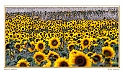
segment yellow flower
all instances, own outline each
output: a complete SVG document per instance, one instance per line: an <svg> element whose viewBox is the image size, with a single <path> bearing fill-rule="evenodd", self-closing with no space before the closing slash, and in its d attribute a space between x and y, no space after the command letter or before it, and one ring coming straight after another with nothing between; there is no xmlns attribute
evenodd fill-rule
<svg viewBox="0 0 124 74"><path fill-rule="evenodd" d="M22 50L21 44L20 43L16 43L14 46L17 50L21 52Z"/></svg>
<svg viewBox="0 0 124 74"><path fill-rule="evenodd" d="M68 44L68 50L70 51L74 49L75 49L74 44L75 43L72 43Z"/></svg>
<svg viewBox="0 0 124 74"><path fill-rule="evenodd" d="M21 28L21 31L25 31L25 27L23 25Z"/></svg>
<svg viewBox="0 0 124 74"><path fill-rule="evenodd" d="M81 42L82 50L85 48L90 47L91 41L91 39L89 38L84 38L84 40L83 38Z"/></svg>
<svg viewBox="0 0 124 74"><path fill-rule="evenodd" d="M10 39L13 39L13 35L14 34L10 33L8 34Z"/></svg>
<svg viewBox="0 0 124 74"><path fill-rule="evenodd" d="M91 38L91 44L96 44L97 40L96 38Z"/></svg>
<svg viewBox="0 0 124 74"><path fill-rule="evenodd" d="M33 57L35 61L38 65L40 65L42 61L46 60L46 55L43 53L39 51L40 52L35 52L35 53Z"/></svg>
<svg viewBox="0 0 124 74"><path fill-rule="evenodd" d="M69 62L71 65L75 65L79 67L91 67L91 60L88 56L81 52L78 52L77 54L70 56L69 57Z"/></svg>
<svg viewBox="0 0 124 74"><path fill-rule="evenodd" d="M28 51L33 52L35 51L36 46L34 42L30 42L31 45L32 46L28 48Z"/></svg>
<svg viewBox="0 0 124 74"><path fill-rule="evenodd" d="M29 61L28 63L26 59L22 59L18 61L16 67L29 67L30 63L29 65Z"/></svg>
<svg viewBox="0 0 124 74"><path fill-rule="evenodd" d="M49 40L49 44L50 48L54 48L52 49L57 48L61 45L59 44L61 44L59 38L52 38Z"/></svg>
<svg viewBox="0 0 124 74"><path fill-rule="evenodd" d="M54 64L54 67L70 67L71 66L68 59L64 58L60 58L56 60Z"/></svg>
<svg viewBox="0 0 124 74"><path fill-rule="evenodd" d="M40 38L35 37L37 38L33 41L36 43L41 40L40 39Z"/></svg>
<svg viewBox="0 0 124 74"><path fill-rule="evenodd" d="M59 54L53 51L49 51L48 56L47 54L47 59L51 61L56 61L56 59L60 58ZM50 58L51 56L52 58L53 59Z"/></svg>
<svg viewBox="0 0 124 74"><path fill-rule="evenodd" d="M36 46L36 50L39 51L43 51L45 48L45 43L42 41L38 41Z"/></svg>
<svg viewBox="0 0 124 74"><path fill-rule="evenodd" d="M111 58L115 57L115 52L113 48L108 46L109 47L102 47L102 53L105 57L106 58Z"/></svg>
<svg viewBox="0 0 124 74"><path fill-rule="evenodd" d="M98 62L103 62L102 57L102 55L94 53L91 57L92 57L93 63L96 64Z"/></svg>
<svg viewBox="0 0 124 74"><path fill-rule="evenodd" d="M119 43L115 40L111 40L109 43L110 47L112 44L117 44Z"/></svg>
<svg viewBox="0 0 124 74"><path fill-rule="evenodd" d="M109 46L109 40L107 40L104 42L104 46Z"/></svg>

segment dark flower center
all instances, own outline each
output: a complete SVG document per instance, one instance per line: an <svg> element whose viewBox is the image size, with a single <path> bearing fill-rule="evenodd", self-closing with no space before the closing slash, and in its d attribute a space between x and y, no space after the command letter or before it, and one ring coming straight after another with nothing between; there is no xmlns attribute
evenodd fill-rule
<svg viewBox="0 0 124 74"><path fill-rule="evenodd" d="M73 34L70 34L70 36L73 36Z"/></svg>
<svg viewBox="0 0 124 74"><path fill-rule="evenodd" d="M80 40L76 41L79 43L80 43Z"/></svg>
<svg viewBox="0 0 124 74"><path fill-rule="evenodd" d="M85 57L81 56L77 56L75 60L75 64L79 66L85 66L86 65L86 61Z"/></svg>
<svg viewBox="0 0 124 74"><path fill-rule="evenodd" d="M24 30L24 28L21 29Z"/></svg>
<svg viewBox="0 0 124 74"><path fill-rule="evenodd" d="M10 44L7 44L6 47L6 49L10 48Z"/></svg>
<svg viewBox="0 0 124 74"><path fill-rule="evenodd" d="M12 37L12 35L9 36Z"/></svg>
<svg viewBox="0 0 124 74"><path fill-rule="evenodd" d="M96 62L100 61L100 56L96 55L93 57L94 62Z"/></svg>
<svg viewBox="0 0 124 74"><path fill-rule="evenodd" d="M24 63L21 63L20 66L21 67L25 67L28 66Z"/></svg>
<svg viewBox="0 0 124 74"><path fill-rule="evenodd" d="M88 56L94 55L93 54L93 53L89 53Z"/></svg>
<svg viewBox="0 0 124 74"><path fill-rule="evenodd" d="M36 42L40 41L38 40L40 39L36 39Z"/></svg>
<svg viewBox="0 0 124 74"><path fill-rule="evenodd" d="M97 41L93 40L93 44L97 43L95 42Z"/></svg>
<svg viewBox="0 0 124 74"><path fill-rule="evenodd" d="M52 43L53 46L56 46L58 44L57 40L53 40Z"/></svg>
<svg viewBox="0 0 124 74"><path fill-rule="evenodd" d="M40 42L38 46L41 50L43 48L43 44L41 43Z"/></svg>
<svg viewBox="0 0 124 74"><path fill-rule="evenodd" d="M19 43L18 45L17 43L16 48L19 49L20 47Z"/></svg>
<svg viewBox="0 0 124 74"><path fill-rule="evenodd" d="M60 63L60 67L68 67L68 66L67 62L64 61Z"/></svg>
<svg viewBox="0 0 124 74"><path fill-rule="evenodd" d="M106 41L105 46L108 46L108 42L107 43Z"/></svg>
<svg viewBox="0 0 124 74"><path fill-rule="evenodd" d="M88 40L84 40L83 44L86 45L88 45L89 41Z"/></svg>
<svg viewBox="0 0 124 74"><path fill-rule="evenodd" d="M53 61L57 61L55 60L58 59L58 56L56 55L53 56Z"/></svg>
<svg viewBox="0 0 124 74"><path fill-rule="evenodd" d="M105 56L111 56L111 52L109 50L105 50L104 52Z"/></svg>
<svg viewBox="0 0 124 74"><path fill-rule="evenodd" d="M111 45L111 47L115 44L117 43L113 42L109 45Z"/></svg>
<svg viewBox="0 0 124 74"><path fill-rule="evenodd" d="M54 55L54 58L58 59L58 56L56 55Z"/></svg>
<svg viewBox="0 0 124 74"><path fill-rule="evenodd" d="M70 45L69 48L71 50L75 49L74 48L74 45Z"/></svg>
<svg viewBox="0 0 124 74"><path fill-rule="evenodd" d="M42 55L37 55L36 58L38 62L39 62L44 59Z"/></svg>
<svg viewBox="0 0 124 74"><path fill-rule="evenodd" d="M93 34L93 32L90 33Z"/></svg>

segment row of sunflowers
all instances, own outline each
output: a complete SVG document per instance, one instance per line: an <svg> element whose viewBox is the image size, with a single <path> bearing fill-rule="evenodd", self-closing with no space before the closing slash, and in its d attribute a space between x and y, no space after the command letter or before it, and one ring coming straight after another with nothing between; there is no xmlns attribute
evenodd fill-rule
<svg viewBox="0 0 124 74"><path fill-rule="evenodd" d="M34 19L25 14L23 15L15 15L11 17L6 15L5 24L5 62L6 60L5 66L9 67L117 67L119 66L118 61L119 61L118 57L119 53L118 51L119 37L119 25L118 21L113 19L109 20L105 19L101 20L87 20L83 19L79 20L72 20L68 21L66 20L54 20L56 19L50 20L46 20L48 21L38 19Z"/></svg>

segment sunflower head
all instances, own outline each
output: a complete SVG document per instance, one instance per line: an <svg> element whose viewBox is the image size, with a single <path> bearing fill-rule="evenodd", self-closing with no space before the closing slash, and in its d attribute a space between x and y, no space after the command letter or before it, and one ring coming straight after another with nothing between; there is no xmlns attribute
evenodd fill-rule
<svg viewBox="0 0 124 74"><path fill-rule="evenodd" d="M30 42L30 44L31 46L27 49L31 52L35 51L36 46L34 42Z"/></svg>
<svg viewBox="0 0 124 74"><path fill-rule="evenodd" d="M39 51L40 52L35 52L34 56L33 57L35 61L39 66L41 62L45 60L46 60L46 55L43 53Z"/></svg>
<svg viewBox="0 0 124 74"><path fill-rule="evenodd" d="M61 45L59 44L61 44L59 38L54 37L56 38L52 38L49 40L49 44L50 48L54 48L52 49L57 48Z"/></svg>
<svg viewBox="0 0 124 74"><path fill-rule="evenodd" d="M68 59L64 58L60 58L56 60L54 64L54 67L70 67L71 65L69 63Z"/></svg>
<svg viewBox="0 0 124 74"><path fill-rule="evenodd" d="M119 43L115 40L111 40L109 43L109 44L111 47L115 44L117 44Z"/></svg>
<svg viewBox="0 0 124 74"><path fill-rule="evenodd" d="M94 53L91 57L92 57L92 60L95 65L97 62L103 62L102 57L102 55Z"/></svg>
<svg viewBox="0 0 124 74"><path fill-rule="evenodd" d="M70 43L69 45L68 43L68 50L71 51L74 49L75 49L75 47L74 43Z"/></svg>
<svg viewBox="0 0 124 74"><path fill-rule="evenodd" d="M21 52L22 50L21 44L20 43L16 43L14 46L17 50Z"/></svg>
<svg viewBox="0 0 124 74"><path fill-rule="evenodd" d="M79 67L91 67L91 61L89 57L83 53L82 52L78 52L78 53L72 56L69 56L69 62L71 65L75 65Z"/></svg>
<svg viewBox="0 0 124 74"><path fill-rule="evenodd" d="M39 51L43 51L45 48L45 43L42 41L38 41L36 46L36 50Z"/></svg>
<svg viewBox="0 0 124 74"><path fill-rule="evenodd" d="M91 42L92 44L96 44L97 43L97 39L95 38L91 38Z"/></svg>
<svg viewBox="0 0 124 74"><path fill-rule="evenodd" d="M90 46L91 40L90 38L86 38L82 39L81 43L82 49L83 49Z"/></svg>
<svg viewBox="0 0 124 74"><path fill-rule="evenodd" d="M53 51L49 51L47 58L48 59L51 61L55 61L59 58L60 58L59 54Z"/></svg>
<svg viewBox="0 0 124 74"><path fill-rule="evenodd" d="M109 40L107 40L104 42L104 46L109 46Z"/></svg>
<svg viewBox="0 0 124 74"><path fill-rule="evenodd" d="M22 59L18 61L16 67L29 67L30 63L29 65L29 61L28 63L26 59Z"/></svg>
<svg viewBox="0 0 124 74"><path fill-rule="evenodd" d="M115 52L113 48L108 46L109 47L102 47L102 54L107 58L113 58L115 56Z"/></svg>

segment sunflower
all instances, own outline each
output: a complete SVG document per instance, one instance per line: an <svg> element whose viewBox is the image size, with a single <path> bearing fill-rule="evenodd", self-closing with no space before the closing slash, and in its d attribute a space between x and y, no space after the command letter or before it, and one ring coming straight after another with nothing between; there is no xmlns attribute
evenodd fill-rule
<svg viewBox="0 0 124 74"><path fill-rule="evenodd" d="M89 47L91 42L91 39L89 38L84 38L84 40L83 38L81 42L82 50L85 48Z"/></svg>
<svg viewBox="0 0 124 74"><path fill-rule="evenodd" d="M109 44L111 47L115 44L117 44L119 43L115 40L111 40L109 43Z"/></svg>
<svg viewBox="0 0 124 74"><path fill-rule="evenodd" d="M12 39L13 39L13 34L9 33L9 38Z"/></svg>
<svg viewBox="0 0 124 74"><path fill-rule="evenodd" d="M70 51L74 49L75 49L75 47L74 43L70 43L69 45L68 43L68 50Z"/></svg>
<svg viewBox="0 0 124 74"><path fill-rule="evenodd" d="M21 31L25 31L25 27L23 25L21 28Z"/></svg>
<svg viewBox="0 0 124 74"><path fill-rule="evenodd" d="M108 40L112 40L107 36L102 36L102 38L104 41Z"/></svg>
<svg viewBox="0 0 124 74"><path fill-rule="evenodd" d="M82 44L81 43L81 39L77 39L79 40L76 40L76 45Z"/></svg>
<svg viewBox="0 0 124 74"><path fill-rule="evenodd" d="M54 48L52 49L57 48L61 45L59 44L61 44L59 38L52 38L49 40L49 44L50 48Z"/></svg>
<svg viewBox="0 0 124 74"><path fill-rule="evenodd" d="M20 43L16 43L14 46L17 50L21 52L22 50L21 44Z"/></svg>
<svg viewBox="0 0 124 74"><path fill-rule="evenodd" d="M5 44L5 49L10 49L10 44L11 43L7 42Z"/></svg>
<svg viewBox="0 0 124 74"><path fill-rule="evenodd" d="M102 54L107 58L113 58L115 56L115 52L113 48L108 46L106 47L102 47Z"/></svg>
<svg viewBox="0 0 124 74"><path fill-rule="evenodd" d="M31 47L28 48L28 51L32 52L35 51L36 46L34 42L30 42L31 46Z"/></svg>
<svg viewBox="0 0 124 74"><path fill-rule="evenodd" d="M42 41L38 41L36 46L36 50L39 51L43 51L45 48L45 43Z"/></svg>
<svg viewBox="0 0 124 74"><path fill-rule="evenodd" d="M42 66L43 67L51 67L51 61L47 60L47 63Z"/></svg>
<svg viewBox="0 0 124 74"><path fill-rule="evenodd" d="M96 44L97 43L97 39L95 38L91 38L91 44Z"/></svg>
<svg viewBox="0 0 124 74"><path fill-rule="evenodd" d="M75 65L79 67L91 67L91 61L89 57L83 53L82 52L78 52L78 53L72 56L69 56L69 62L71 65Z"/></svg>
<svg viewBox="0 0 124 74"><path fill-rule="evenodd" d="M26 59L22 59L18 61L16 67L29 67L30 63L29 65L29 61L28 63Z"/></svg>
<svg viewBox="0 0 124 74"><path fill-rule="evenodd" d="M69 60L65 58L60 58L56 60L54 64L54 67L70 67L72 65L69 64Z"/></svg>
<svg viewBox="0 0 124 74"><path fill-rule="evenodd" d="M46 60L46 55L43 53L39 51L40 52L35 52L34 56L33 57L35 61L39 66L41 62L45 60Z"/></svg>
<svg viewBox="0 0 124 74"><path fill-rule="evenodd" d="M104 46L109 46L109 40L107 40L104 42Z"/></svg>
<svg viewBox="0 0 124 74"><path fill-rule="evenodd" d="M49 51L48 56L47 54L47 59L51 61L56 61L56 59L60 58L59 54L53 51Z"/></svg>
<svg viewBox="0 0 124 74"><path fill-rule="evenodd" d="M103 62L102 57L102 55L94 53L91 57L92 57L93 63L96 64L98 62Z"/></svg>

